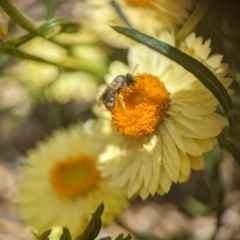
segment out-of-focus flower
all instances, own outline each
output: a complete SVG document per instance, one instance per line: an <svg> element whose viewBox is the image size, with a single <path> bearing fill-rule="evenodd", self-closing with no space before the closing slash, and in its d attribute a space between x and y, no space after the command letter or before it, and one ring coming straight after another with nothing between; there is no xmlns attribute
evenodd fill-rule
<svg viewBox="0 0 240 240"><path fill-rule="evenodd" d="M60 46L52 42L51 42L44 38L38 37L36 37L23 44L18 48L22 50L23 50L27 53L32 54L35 56L40 57L44 59L57 62L61 62L66 56L67 54L67 50Z"/></svg>
<svg viewBox="0 0 240 240"><path fill-rule="evenodd" d="M96 78L92 75L88 73L76 71L70 72L64 72L60 73L57 67L50 65L36 62L32 61L22 61L12 68L9 74L23 85L30 91L32 95L37 96L42 95L40 96L47 99L50 101L56 101L62 103L66 103L72 100L88 102L92 102L96 96L97 86L97 82Z"/></svg>
<svg viewBox="0 0 240 240"><path fill-rule="evenodd" d="M36 91L40 91L45 87L54 81L58 76L59 72L57 67L48 64L36 62L34 61L27 61L23 60L25 61L21 61L17 64L10 70L8 74L16 78L16 80L23 84L27 88L29 88Z"/></svg>
<svg viewBox="0 0 240 240"><path fill-rule="evenodd" d="M41 232L54 226L64 226L68 227L73 237L75 237L82 232L88 223L91 215L100 203L104 201L105 209L102 218L104 225L111 223L115 217L122 212L127 203L126 197L121 192L118 188L110 188L108 179L103 179L100 174L97 168L97 161L101 149L96 143L87 126L71 126L68 130L58 130L49 138L45 141L39 143L36 149L29 151L28 155L31 161L31 165L23 167L21 171L23 179L19 184L19 194L17 197L17 202L18 212L26 224L35 227Z"/></svg>
<svg viewBox="0 0 240 240"><path fill-rule="evenodd" d="M46 96L50 101L53 100L57 101L61 103L66 103L72 100L80 101L91 102L93 101L96 95L97 87L97 83L95 79L92 75L82 72L75 72L73 73L65 73L61 74L55 82L49 86L48 91L46 91Z"/></svg>
<svg viewBox="0 0 240 240"><path fill-rule="evenodd" d="M6 73L20 82L30 91L32 96L46 98L51 101L55 100L61 103L66 103L72 100L88 102L91 102L95 99L97 86L97 76L103 74L105 71L105 65L106 59L104 54L96 45L94 36L86 31L72 34L63 33L56 37L55 36L55 41L67 48L64 48L43 38L38 37L30 40L20 48L29 54L36 56L47 62L45 63L37 62L30 60L23 60L14 66L9 70ZM61 66L68 68L68 72L60 71ZM52 62L60 67L52 65L48 61Z"/></svg>
<svg viewBox="0 0 240 240"><path fill-rule="evenodd" d="M146 33L156 36L161 30L176 30L176 28L182 25L188 16L188 11L192 5L192 0L173 0L169 1L163 0L116 0L115 2L118 4L121 10L132 26L137 29ZM116 11L111 4L111 0L104 0L100 1L96 0L86 0L81 2L73 9L77 18L81 17L88 27L94 30L102 40L115 47L128 47L131 42L128 38L120 35L110 28L111 25L123 25L122 21L119 17Z"/></svg>
<svg viewBox="0 0 240 240"><path fill-rule="evenodd" d="M106 77L106 82L110 83L117 75L131 73L135 67L134 78L135 83L128 86L132 91L121 92L121 96L126 106L125 110L117 98L114 110L109 112L103 107L95 110L101 116L103 124L102 129L110 135L108 141L110 143L101 159L103 166L103 176L111 176L113 186L123 187L129 197L137 193L144 199L150 194L158 193L162 195L170 190L172 182L184 182L188 180L192 170L198 170L204 167L203 153L211 150L217 142L216 136L220 134L227 122L222 116L215 112L219 103L210 91L193 75L181 66L147 47L139 44L131 47L128 58L129 66L119 62L114 62L110 67L109 73ZM231 94L232 90L228 89L233 79L224 78L227 72L228 64L221 64L222 56L216 54L209 57L210 51L210 40L203 42L202 38L191 34L179 46L180 50L190 55L200 61L212 71ZM158 38L174 46L174 37L170 34L164 33Z"/></svg>

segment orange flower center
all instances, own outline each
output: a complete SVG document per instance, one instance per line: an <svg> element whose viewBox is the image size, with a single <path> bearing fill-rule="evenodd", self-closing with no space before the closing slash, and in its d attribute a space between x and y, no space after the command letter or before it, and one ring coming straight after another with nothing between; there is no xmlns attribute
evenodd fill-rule
<svg viewBox="0 0 240 240"><path fill-rule="evenodd" d="M127 86L133 91L129 92L121 92L120 94L124 101L126 106L125 110L120 103L119 99L117 99L115 108L111 111L112 119L113 124L120 134L133 138L139 138L146 135L153 133L157 128L163 119L167 110L169 101L169 94L165 87L164 83L160 81L158 77L148 74L140 74L134 77L135 84Z"/></svg>
<svg viewBox="0 0 240 240"><path fill-rule="evenodd" d="M131 5L138 6L150 4L153 0L125 0Z"/></svg>
<svg viewBox="0 0 240 240"><path fill-rule="evenodd" d="M98 169L97 171L94 158L90 156L85 154L80 155L75 157L68 157L57 162L55 164L50 171L50 183L54 191L63 197L74 197L80 194L90 188L96 183L98 176Z"/></svg>

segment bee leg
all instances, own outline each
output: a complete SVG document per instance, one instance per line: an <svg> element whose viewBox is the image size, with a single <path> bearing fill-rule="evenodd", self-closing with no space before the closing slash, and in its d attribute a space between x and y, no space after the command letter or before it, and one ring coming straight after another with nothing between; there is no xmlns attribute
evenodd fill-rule
<svg viewBox="0 0 240 240"><path fill-rule="evenodd" d="M118 98L121 105L124 111L128 111L126 109L125 101L124 103L123 96L120 94L118 94Z"/></svg>
<svg viewBox="0 0 240 240"><path fill-rule="evenodd" d="M134 93L143 91L145 89L133 89L127 88L123 90L126 92Z"/></svg>

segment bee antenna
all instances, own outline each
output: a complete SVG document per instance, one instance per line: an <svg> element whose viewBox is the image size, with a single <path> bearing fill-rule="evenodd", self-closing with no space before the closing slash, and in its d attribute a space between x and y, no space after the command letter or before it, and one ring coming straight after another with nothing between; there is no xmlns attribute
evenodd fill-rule
<svg viewBox="0 0 240 240"><path fill-rule="evenodd" d="M134 74L134 73L139 65L140 64L136 64L136 65L132 71L132 74Z"/></svg>

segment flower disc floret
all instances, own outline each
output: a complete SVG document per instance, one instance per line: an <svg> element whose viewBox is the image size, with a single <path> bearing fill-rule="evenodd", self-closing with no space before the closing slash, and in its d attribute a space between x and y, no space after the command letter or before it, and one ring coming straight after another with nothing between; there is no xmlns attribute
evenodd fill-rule
<svg viewBox="0 0 240 240"><path fill-rule="evenodd" d="M50 182L54 191L63 197L75 197L94 186L96 184L98 176L98 171L96 167L96 160L90 155L83 154L73 157L68 157L55 163L51 169L49 174L50 176Z"/></svg>
<svg viewBox="0 0 240 240"><path fill-rule="evenodd" d="M131 5L136 6L140 6L149 4L153 2L155 0L125 0Z"/></svg>
<svg viewBox="0 0 240 240"><path fill-rule="evenodd" d="M163 82L160 81L159 78L150 74L140 74L134 77L134 85L129 85L129 89L132 91L121 92L121 94L126 106L126 109L123 108L119 101L117 101L116 106L111 113L112 115L112 120L113 124L120 134L133 138L139 138L146 135L153 133L164 118L168 106L169 98L169 94L166 89Z"/></svg>

